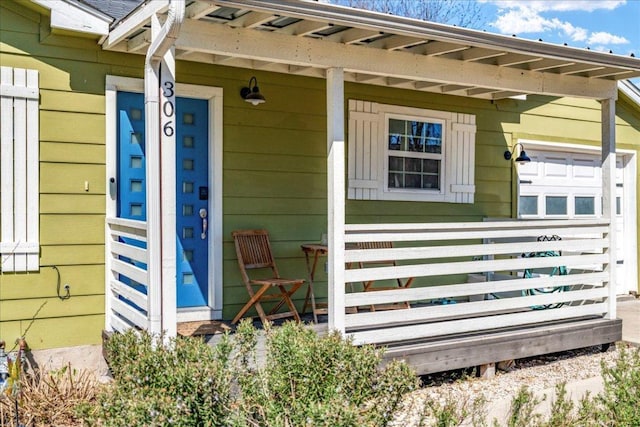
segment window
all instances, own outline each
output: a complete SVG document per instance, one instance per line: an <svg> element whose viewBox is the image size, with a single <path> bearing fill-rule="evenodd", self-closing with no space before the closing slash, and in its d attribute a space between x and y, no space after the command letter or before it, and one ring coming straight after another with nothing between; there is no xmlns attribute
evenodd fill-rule
<svg viewBox="0 0 640 427"><path fill-rule="evenodd" d="M39 98L38 71L8 67L0 67L0 108L2 115L0 122L0 133L2 140L0 151L0 271L5 272L18 272L37 271L39 267Z"/></svg>
<svg viewBox="0 0 640 427"><path fill-rule="evenodd" d="M392 200L473 203L474 188L475 116L464 114L349 100L349 190L348 195L349 199L372 200Z"/></svg>
<svg viewBox="0 0 640 427"><path fill-rule="evenodd" d="M390 117L387 122L388 126L387 134L388 148L388 173L387 188L404 188L441 190L441 176L443 129L443 123L426 121L418 119L400 119Z"/></svg>

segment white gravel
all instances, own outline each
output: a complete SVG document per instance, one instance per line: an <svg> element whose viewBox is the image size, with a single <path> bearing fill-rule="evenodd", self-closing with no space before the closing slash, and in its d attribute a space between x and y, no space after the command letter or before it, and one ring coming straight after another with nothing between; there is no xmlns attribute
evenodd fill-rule
<svg viewBox="0 0 640 427"><path fill-rule="evenodd" d="M617 358L618 348L612 346L607 352L602 352L599 346L517 360L515 369L510 372L497 372L494 378L486 379L473 377L473 372L452 371L423 377L423 387L408 396L406 402L406 410L396 420L393 426L418 426L419 414L429 400L443 404L450 402L465 403L467 408L471 410L471 403L481 397L486 403L485 408L491 408L497 402L507 405L522 386L527 386L531 392L537 393L554 388L556 384L563 382L568 384L582 380L601 377L601 361L611 366ZM491 423L494 414L489 412L487 420Z"/></svg>

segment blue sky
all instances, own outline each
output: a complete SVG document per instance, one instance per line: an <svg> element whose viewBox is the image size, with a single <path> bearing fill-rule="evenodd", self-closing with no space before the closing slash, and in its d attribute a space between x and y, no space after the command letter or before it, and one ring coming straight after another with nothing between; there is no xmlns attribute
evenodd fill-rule
<svg viewBox="0 0 640 427"><path fill-rule="evenodd" d="M479 0L482 4L486 22L483 29L491 32L510 35L514 34L520 38L537 40L557 44L566 44L573 47L605 51L611 50L616 54L628 56L632 53L640 59L640 0L608 0L604 1L592 0Z"/></svg>

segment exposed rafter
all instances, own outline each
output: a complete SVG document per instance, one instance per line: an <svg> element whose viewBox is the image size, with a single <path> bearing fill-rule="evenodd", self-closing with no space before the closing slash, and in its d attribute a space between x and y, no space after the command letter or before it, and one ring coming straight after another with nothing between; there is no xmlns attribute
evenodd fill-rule
<svg viewBox="0 0 640 427"><path fill-rule="evenodd" d="M324 78L328 68L341 67L347 81L487 99L497 99L531 93L601 99L615 96L615 80L640 76L639 59L582 50L405 18L346 8L324 3L298 0L195 0L187 6L187 21L176 44L177 59ZM141 5L136 11L113 28L103 45L105 49L143 54L151 41L148 29L151 16L165 13L170 0L155 0Z"/></svg>

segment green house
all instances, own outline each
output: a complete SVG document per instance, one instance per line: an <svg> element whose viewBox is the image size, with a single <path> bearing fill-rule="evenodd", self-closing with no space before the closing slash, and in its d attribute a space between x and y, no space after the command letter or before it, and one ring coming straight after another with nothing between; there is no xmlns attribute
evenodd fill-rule
<svg viewBox="0 0 640 427"><path fill-rule="evenodd" d="M326 326L354 337L355 342L391 345L399 355L414 354L422 372L465 366L469 359L432 364L424 343L443 343L463 335L496 342L497 332L515 331L512 342L540 339L525 351L513 344L494 345L501 359L612 342L620 338L621 324L616 318L616 296L638 291L638 149L640 145L640 90L627 80L640 76L640 59L532 41L304 0L166 0L117 2L90 0L12 0L0 2L0 259L0 338L10 342L24 335L33 350L100 343L102 330L117 331L132 327L175 335L179 321L232 319L250 299L239 271L231 231L242 229L268 229L273 253L283 276L308 277L302 245L328 240L314 278L315 299L327 303ZM365 293L361 284L376 281L385 284L412 277L412 287ZM300 312L305 302L306 284L291 297ZM375 310L376 305L401 304L404 310ZM364 249L371 242L392 242L387 247ZM396 261L392 266L368 267L382 260Z"/></svg>

